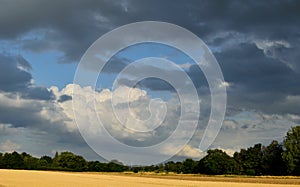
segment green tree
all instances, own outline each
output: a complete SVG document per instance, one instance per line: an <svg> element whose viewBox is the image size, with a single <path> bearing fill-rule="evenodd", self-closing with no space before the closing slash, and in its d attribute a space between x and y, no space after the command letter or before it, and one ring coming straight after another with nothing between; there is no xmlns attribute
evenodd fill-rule
<svg viewBox="0 0 300 187"><path fill-rule="evenodd" d="M149 172L155 171L156 167L153 165L149 166L145 166L144 168L144 171Z"/></svg>
<svg viewBox="0 0 300 187"><path fill-rule="evenodd" d="M222 174L231 174L236 173L237 169L237 164L235 160L224 152L224 151L217 149L213 149L215 150L208 150L207 152L208 154L203 158L199 161L199 165L198 166L200 173L207 174L219 175Z"/></svg>
<svg viewBox="0 0 300 187"><path fill-rule="evenodd" d="M91 171L104 172L108 171L108 168L107 163L102 163L98 161L89 161L88 164L88 171Z"/></svg>
<svg viewBox="0 0 300 187"><path fill-rule="evenodd" d="M53 161L53 159L49 156L43 156L39 159L38 164L39 162L39 167L44 168L44 169L51 168Z"/></svg>
<svg viewBox="0 0 300 187"><path fill-rule="evenodd" d="M87 163L85 159L81 156L76 155L70 152L63 152L59 155L55 155L57 156L53 159L53 162L54 166L64 169L69 170L79 171L83 171L87 169Z"/></svg>
<svg viewBox="0 0 300 187"><path fill-rule="evenodd" d="M112 161L108 163L107 168L108 166L108 171L111 172L121 172L125 171L129 169L128 167L123 165L124 164L120 162L115 160L112 160Z"/></svg>
<svg viewBox="0 0 300 187"><path fill-rule="evenodd" d="M176 171L179 175L179 173L183 173L183 166L182 162L176 162Z"/></svg>
<svg viewBox="0 0 300 187"><path fill-rule="evenodd" d="M168 172L172 172L181 173L181 168L178 168L178 166L175 162L171 161L170 161L166 163L165 162L164 168L165 166L165 171Z"/></svg>
<svg viewBox="0 0 300 187"><path fill-rule="evenodd" d="M31 156L31 155L24 152L21 155L22 158L24 163L24 169L38 169L39 167L39 163L37 158Z"/></svg>
<svg viewBox="0 0 300 187"><path fill-rule="evenodd" d="M288 131L286 136L285 136L283 144L284 144L285 150L283 154L283 159L285 162L287 166L287 170L288 174L296 175L300 175L300 126L295 126L297 127L293 127Z"/></svg>
<svg viewBox="0 0 300 187"><path fill-rule="evenodd" d="M182 170L184 174L193 173L198 173L198 162L191 159L188 159L184 160L182 164L183 166Z"/></svg>
<svg viewBox="0 0 300 187"><path fill-rule="evenodd" d="M263 148L262 167L264 176L265 175L286 175L286 166L284 162L282 157L283 151L282 145L281 145L277 142L279 141L273 140L269 146Z"/></svg>
<svg viewBox="0 0 300 187"><path fill-rule="evenodd" d="M3 155L4 154L0 153L0 169L3 168L4 168L3 163Z"/></svg>
<svg viewBox="0 0 300 187"><path fill-rule="evenodd" d="M262 173L262 158L263 154L262 149L262 145L260 144L255 144L254 146L247 149L248 150L242 149L241 149L240 153L237 153L237 151L234 155L234 158L237 162L239 166L239 174L254 175L261 175Z"/></svg>
<svg viewBox="0 0 300 187"><path fill-rule="evenodd" d="M14 153L5 153L3 157L3 164L5 168L12 169L23 169L24 167L24 162L21 156L21 155L16 152L12 152Z"/></svg>

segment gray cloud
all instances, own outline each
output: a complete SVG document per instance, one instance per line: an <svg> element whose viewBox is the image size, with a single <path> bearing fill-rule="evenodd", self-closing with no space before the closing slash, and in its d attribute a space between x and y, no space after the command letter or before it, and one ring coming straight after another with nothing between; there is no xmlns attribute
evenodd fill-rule
<svg viewBox="0 0 300 187"><path fill-rule="evenodd" d="M31 86L21 92L22 97L27 99L31 99L46 100L54 100L55 98L51 90L50 92L47 88L38 86Z"/></svg>
<svg viewBox="0 0 300 187"><path fill-rule="evenodd" d="M102 70L102 72L107 73L118 73L122 70L129 64L130 60L125 58L120 58L116 56L113 56L105 65ZM91 63L91 68L96 68L98 67L93 67L96 65L92 64Z"/></svg>
<svg viewBox="0 0 300 187"><path fill-rule="evenodd" d="M72 100L72 96L71 96L64 94L65 95L61 95L58 100L58 102L63 102L67 101Z"/></svg>
<svg viewBox="0 0 300 187"><path fill-rule="evenodd" d="M0 54L0 90L5 91L15 91L26 88L30 82L32 78L31 74L24 70L25 68L29 68L30 66L28 62L23 59L21 61L17 60L21 58L22 57L13 57Z"/></svg>
<svg viewBox="0 0 300 187"><path fill-rule="evenodd" d="M298 113L299 110L294 107L286 108L288 107L278 107L287 101L288 96L296 96L300 94L299 83L300 85L300 74L294 71L286 64L276 59L265 56L263 51L259 49L253 44L241 43L238 48L230 48L219 53L215 53L217 58L223 71L224 77L226 81L232 83L233 86L228 89L229 103L237 107L259 110L270 113Z"/></svg>
<svg viewBox="0 0 300 187"><path fill-rule="evenodd" d="M52 101L31 100L26 98L13 98L4 93L0 93L0 133L1 135L0 142L7 140L16 140L21 147L21 150L31 152L41 156L45 154L52 154L51 151L60 150L80 150L86 153L85 155L89 157L96 157L82 138L77 129L72 127L76 124L71 126L66 125L72 123L72 120L65 115L63 109L57 104Z"/></svg>
<svg viewBox="0 0 300 187"><path fill-rule="evenodd" d="M0 38L9 40L32 32L41 31L37 33L42 35L40 39L36 38L32 40L24 39L23 44L24 49L38 52L48 50L58 50L64 52L64 56L61 60L61 62L77 62L91 43L105 32L119 24L118 23L119 18L126 18L127 16L121 1L112 2L107 0L99 1L89 0L84 2L80 1L40 1L31 0L26 2L20 1L4 1L0 9L0 23L1 29L0 34Z"/></svg>
<svg viewBox="0 0 300 187"><path fill-rule="evenodd" d="M118 26L128 23L147 20L154 20L170 22L185 27L205 39L222 31L234 31L256 36L259 38L293 40L294 37L299 37L299 26L296 26L299 21L298 1L283 1L261 2L246 1L242 2L236 1L224 1L221 3L218 1L192 1L186 2L178 1L147 1L143 0L137 1L133 0L125 1L122 0L113 2L105 0L99 1L90 0L82 2L83 1L37 1L31 0L26 2L20 1L5 1L1 7L0 22L1 29L0 33L0 37L4 39L11 39L37 29L42 30L42 40L30 40L25 42L24 47L29 50L38 51L43 49L63 51L65 55L62 61L67 62L79 60L78 59L92 42L104 33Z"/></svg>
<svg viewBox="0 0 300 187"><path fill-rule="evenodd" d="M51 100L56 99L52 92L47 89L43 87L39 87L31 83L32 79L32 76L29 71L31 68L30 64L21 56L15 56L0 54L0 92L6 92L12 94L17 94L24 98L42 100Z"/></svg>

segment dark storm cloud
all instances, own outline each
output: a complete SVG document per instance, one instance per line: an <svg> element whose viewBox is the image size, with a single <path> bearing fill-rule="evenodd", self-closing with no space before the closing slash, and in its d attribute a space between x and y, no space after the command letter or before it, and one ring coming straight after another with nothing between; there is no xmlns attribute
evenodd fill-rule
<svg viewBox="0 0 300 187"><path fill-rule="evenodd" d="M278 59L286 64L290 67L295 71L299 73L300 71L300 65L299 61L300 57L300 36L297 37L293 38L292 37L289 41L290 46L286 47L284 47L281 45L275 45L271 47L265 48L264 51L266 55L274 58Z"/></svg>
<svg viewBox="0 0 300 187"><path fill-rule="evenodd" d="M135 86L142 88L146 88L155 91L169 91L173 92L176 91L174 87L183 91L188 91L190 90L185 90L191 82L187 83L188 79L185 80L180 80L186 78L182 76L179 81L177 76L184 74L184 70L180 70L176 68L172 67L161 67L150 64L155 64L156 62L155 60L151 60L146 64L142 64L144 65L139 64L128 66L125 72L121 73L117 83L121 85L125 85L130 87ZM166 78L173 81L168 82L168 80L162 80ZM159 77L154 75L158 75L162 78ZM194 81L193 84L197 84ZM144 78L145 74L147 76ZM201 77L202 73L199 77ZM174 80L178 80L175 82ZM143 77L143 79L140 78ZM196 69L198 68L193 68Z"/></svg>
<svg viewBox="0 0 300 187"><path fill-rule="evenodd" d="M136 83L135 88L136 87L137 87L141 89L146 89L144 88L150 89L154 91L175 91L174 89L171 85L164 81L160 79L154 78L150 78L144 79L138 82L124 78L123 79L119 79L118 84L128 86L132 86L133 83Z"/></svg>
<svg viewBox="0 0 300 187"><path fill-rule="evenodd" d="M238 47L231 48L216 54L218 60L222 69L226 81L233 85L228 89L229 103L237 107L263 111L269 113L295 113L299 114L300 107L296 104L289 103L290 107L287 107L286 103L289 96L296 96L300 94L300 88L296 85L300 85L300 74L292 70L290 67L278 60L270 57L265 56L264 52L260 49L258 49L256 45L247 43L238 44Z"/></svg>
<svg viewBox="0 0 300 187"><path fill-rule="evenodd" d="M238 43L233 46L228 47L219 52L216 52L215 55L218 60L224 75L225 80L231 85L228 89L228 95L229 105L243 109L256 110L271 114L282 114L286 113L295 114L299 114L300 109L298 104L300 100L296 97L300 95L300 74L292 68L286 63L282 62L281 59L276 58L266 55L264 50L259 48L255 43L251 43ZM197 65L193 65L185 72L189 75L198 91L201 96L210 94L205 76L201 70ZM168 91L175 91L169 84L158 79L148 78L138 83L137 86L157 91L167 90ZM132 69L132 74L127 76L128 78L119 79L119 84L131 85L133 80L129 77L142 76L143 70L136 67ZM166 70L152 66L145 68L151 72L161 72L168 77L173 77L175 80L179 72Z"/></svg>
<svg viewBox="0 0 300 187"><path fill-rule="evenodd" d="M122 70L129 64L130 60L125 58L120 58L116 56L113 56L105 65L102 70L102 72L109 73L118 73ZM96 66L95 68L97 68Z"/></svg>
<svg viewBox="0 0 300 187"><path fill-rule="evenodd" d="M13 39L18 36L22 35L31 31L40 30L43 36L40 40L25 40L24 47L29 50L37 51L44 50L58 50L64 52L64 57L61 62L69 62L78 61L88 46L100 36L106 32L121 25L138 21L153 20L170 22L184 27L195 33L206 41L210 37L222 32L229 31L235 31L255 36L259 38L293 40L294 37L299 37L299 24L300 17L298 8L300 5L299 1L263 1L258 2L252 1L185 1L176 0L168 1L127 0L113 1L104 0L100 1L89 0L85 1L48 1L44 0L40 1L28 0L30 1L2 1L0 8L0 38L5 39Z"/></svg>
<svg viewBox="0 0 300 187"><path fill-rule="evenodd" d="M205 76L202 71L198 65L191 65L191 67L185 71L187 75L190 78L191 82L181 82L181 84L177 84L178 88L184 89L187 85L192 83L195 87L196 88L199 95L202 96L210 94L210 93L207 81ZM158 67L150 66L149 67L148 65L146 69L144 65L143 68L140 69L137 67L133 69L131 74L127 75L127 77L122 78L118 80L118 84L129 86L132 86L133 82L136 82L135 77L142 77L144 69L144 68L148 71L146 72L161 72L160 74L171 79L172 80L177 80L178 76L180 72L176 70L170 70L162 69ZM149 89L153 91L165 91L176 92L176 90L171 83L161 79L157 78L150 77L145 79L144 79L137 82L136 86L142 89L147 88L145 89Z"/></svg>
<svg viewBox="0 0 300 187"><path fill-rule="evenodd" d="M3 99L0 105L0 123L5 124L10 124L14 127L34 128L38 128L44 127L42 128L48 129L52 127L50 126L46 127L49 122L44 117L40 115L40 111L41 111L43 106L36 103L28 104L21 106L16 105L14 106L10 104L3 103Z"/></svg>
<svg viewBox="0 0 300 187"><path fill-rule="evenodd" d="M47 88L43 87L35 86L31 86L21 92L24 99L29 99L46 100L54 100L55 98L55 97L52 91L49 91Z"/></svg>
<svg viewBox="0 0 300 187"><path fill-rule="evenodd" d="M86 21L83 20L90 21L85 19L92 15L87 13L91 10L91 13L99 8L95 2L96 1L72 1L68 0L64 1L51 1L51 2L43 0L41 1L30 0L28 1L1 1L1 29L1 38L13 38L24 33L37 29L48 28L53 27L53 30L61 30L61 32L68 31L74 35L80 35L80 34L84 28L78 26ZM104 3L104 1L99 1L99 5L102 5L103 10L109 10L110 3Z"/></svg>
<svg viewBox="0 0 300 187"><path fill-rule="evenodd" d="M31 74L26 71L25 71L20 68L26 68L30 67L29 63L23 59L20 62L22 63L19 63L18 59L22 57L17 58L9 56L0 54L0 90L5 91L16 91L21 89L25 89L28 85L30 81L32 78Z"/></svg>
<svg viewBox="0 0 300 187"><path fill-rule="evenodd" d="M79 60L83 53L92 43L95 40L105 32L114 27L118 22L119 18L127 18L122 2L102 1L86 0L88 1L73 1L69 0L63 1L48 1L44 0L40 1L28 0L30 1L2 1L0 8L0 28L1 26L0 37L3 39L13 39L26 33L33 32L39 30L43 38L39 40L25 40L23 45L25 49L34 51L49 50L58 50L64 52L64 57L61 62L71 62Z"/></svg>
<svg viewBox="0 0 300 187"><path fill-rule="evenodd" d="M226 81L231 82L235 85L244 85L246 89L257 91L267 91L274 92L272 91L289 92L299 94L300 90L296 85L300 82L296 79L299 78L299 74L295 72L286 65L278 60L265 56L262 50L258 49L254 44L242 43L233 48L228 49L219 53L215 53L221 67Z"/></svg>
<svg viewBox="0 0 300 187"><path fill-rule="evenodd" d="M22 98L42 100L51 100L55 98L52 92L47 89L48 88L40 87L36 86L31 83L32 79L32 76L29 71L31 68L30 64L21 56L13 56L0 54L0 92L5 92L15 94L13 93L18 93Z"/></svg>
<svg viewBox="0 0 300 187"><path fill-rule="evenodd" d="M61 95L58 100L58 102L63 102L67 101L72 100L72 96L66 95Z"/></svg>
<svg viewBox="0 0 300 187"><path fill-rule="evenodd" d="M0 124L6 124L3 126L18 129L25 129L29 130L34 133L39 133L42 135L42 139L49 141L46 143L55 143L64 145L69 144L74 144L79 146L88 147L80 135L77 129L72 131L68 130L64 123L72 120L62 114L63 112L61 108L58 108L49 101L47 103L35 100L30 102L26 101L26 99L22 100L18 100L14 98L9 98L4 95L0 94L1 101L0 104ZM3 136L6 134L3 132Z"/></svg>

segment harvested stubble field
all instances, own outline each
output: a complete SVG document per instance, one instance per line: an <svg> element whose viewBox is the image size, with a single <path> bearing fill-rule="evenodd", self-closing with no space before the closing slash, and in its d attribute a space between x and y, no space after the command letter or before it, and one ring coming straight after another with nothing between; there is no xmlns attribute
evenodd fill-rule
<svg viewBox="0 0 300 187"><path fill-rule="evenodd" d="M146 174L135 174L113 173L81 173L65 172L43 171L10 170L0 170L0 186L7 186L11 187L15 186L30 187L38 186L36 187L56 187L61 186L65 187L98 186L103 186L124 187L128 186L132 187L136 186L151 187L172 186L179 187L193 187L197 186L206 187L220 187L218 186L227 187L273 187L300 186L300 179L295 177L257 177L253 178L243 177L211 177L188 175L168 175Z"/></svg>

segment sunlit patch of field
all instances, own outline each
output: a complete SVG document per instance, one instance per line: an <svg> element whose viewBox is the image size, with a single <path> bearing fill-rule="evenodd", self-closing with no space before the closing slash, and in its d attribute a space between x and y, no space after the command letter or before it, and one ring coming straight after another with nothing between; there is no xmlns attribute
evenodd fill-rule
<svg viewBox="0 0 300 187"><path fill-rule="evenodd" d="M181 178L177 176L168 177L160 176L159 178L147 177L139 175L134 175L132 174L128 175L124 174L94 173L78 173L64 172L42 171L9 170L0 170L0 186L7 186L11 187L15 186L30 187L34 186L53 187L61 186L68 187L77 187L92 186L90 187L107 186L122 187L126 186L135 187L133 186L154 187L168 186L183 187L194 187L198 186L205 187L256 187L282 187L291 186L295 187L295 185L289 184L275 184L259 183L261 179L257 178L253 183L245 182L215 181L211 177L211 181L207 180L201 180L201 177L194 176L188 176L188 178ZM219 179L223 178L225 179L227 177L219 177ZM191 178L195 177L198 179L196 180ZM290 180L281 178L283 179L280 180ZM235 178L232 178L233 181Z"/></svg>

